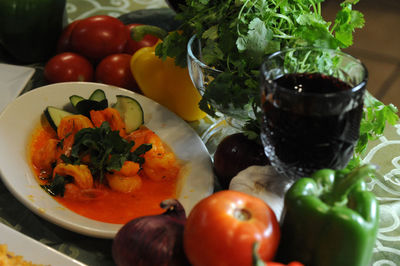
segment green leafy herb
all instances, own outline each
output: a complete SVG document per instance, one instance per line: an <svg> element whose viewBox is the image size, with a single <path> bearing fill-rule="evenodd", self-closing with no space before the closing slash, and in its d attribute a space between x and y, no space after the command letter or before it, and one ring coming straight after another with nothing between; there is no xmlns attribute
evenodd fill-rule
<svg viewBox="0 0 400 266"><path fill-rule="evenodd" d="M175 17L182 22L180 33L175 32L165 37L163 42L157 46L156 52L161 58L171 57L176 58L177 65L186 66L186 45L190 37L195 34L200 38L203 45L202 50L202 59L205 64L210 65L224 72L221 76L212 81L205 92L200 103L200 108L212 116L217 111L241 119L255 118L258 114L249 109L252 104L259 102L259 82L258 71L262 61L267 55L285 48L304 46L315 46L335 49L346 48L352 44L352 36L354 29L364 26L364 19L362 14L351 7L359 1L347 1L343 2L334 22L325 21L322 15L321 5L324 0L208 0L187 0L185 9Z"/></svg>
<svg viewBox="0 0 400 266"><path fill-rule="evenodd" d="M397 114L398 110L393 104L385 105L381 102L373 97L368 93L366 93L364 104L365 111L363 113L363 118L361 122L360 129L360 137L355 150L357 154L362 154L366 150L368 142L376 139L382 135L387 124L395 125L398 122L399 118Z"/></svg>
<svg viewBox="0 0 400 266"><path fill-rule="evenodd" d="M223 72L209 84L199 104L201 109L213 116L217 111L230 116L247 122L244 128L249 136L255 136L260 132L253 132L260 129L255 125L260 121L259 94L259 70L262 59L274 52L287 48L310 46L338 49L343 49L353 45L353 32L358 28L362 28L365 22L363 14L352 8L359 0L345 0L340 4L340 8L333 22L325 20L322 13L322 4L326 0L186 0L186 5L176 18L182 22L179 33L175 32L169 35L157 46L156 54L162 58L173 57L177 65L186 66L186 46L189 39L195 34L202 42L202 60L205 64L215 67ZM371 97L367 97L365 111L360 130L360 138L356 150L357 155L354 160L359 160L358 155L365 151L368 141L382 135L386 123L394 124L398 121L397 110L393 105L387 106ZM335 65L335 61L328 57L320 57L317 62L320 66Z"/></svg>
<svg viewBox="0 0 400 266"><path fill-rule="evenodd" d="M74 164L81 164L84 158L90 158L89 163L86 163L91 171L92 175L99 178L100 182L102 182L106 171L116 170L116 171L120 170L125 161L128 160L136 162L140 164L144 164L144 158L140 156L152 148L152 144L143 144L134 151L132 153L131 150L134 145L134 141L127 141L119 135L119 131L112 131L108 122L104 122L99 128L84 128L76 133L70 156L62 156L61 158L65 163Z"/></svg>
<svg viewBox="0 0 400 266"><path fill-rule="evenodd" d="M145 160L141 155L145 154L148 151L152 148L152 145L150 144L142 144L132 152L129 153L127 158L129 161L133 161L139 163L141 166L145 161Z"/></svg>
<svg viewBox="0 0 400 266"><path fill-rule="evenodd" d="M347 47L353 44L353 32L355 28L362 28L364 25L364 18L362 13L358 11L352 10L352 5L359 1L346 1L341 4L342 10L337 13L334 27L331 31L335 30L335 37L339 42L341 47Z"/></svg>
<svg viewBox="0 0 400 266"><path fill-rule="evenodd" d="M63 176L56 174L53 179L49 185L41 185L42 188L48 193L53 196L59 196L63 197L64 195L65 189L65 185L73 182L73 178L69 176Z"/></svg>

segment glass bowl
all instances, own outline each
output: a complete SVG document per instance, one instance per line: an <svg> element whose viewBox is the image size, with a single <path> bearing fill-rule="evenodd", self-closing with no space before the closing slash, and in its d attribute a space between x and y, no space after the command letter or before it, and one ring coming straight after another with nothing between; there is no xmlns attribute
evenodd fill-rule
<svg viewBox="0 0 400 266"><path fill-rule="evenodd" d="M195 87L196 87L202 96L204 93L211 81L217 77L222 71L206 64L202 60L202 45L200 39L193 35L190 39L187 45L187 56L188 68L191 79ZM213 107L218 111L218 115L223 116L230 122L232 126L236 127L240 127L245 123L243 122L250 118L254 118L252 107L253 106L247 105L242 109L235 108L232 103L228 106L214 105Z"/></svg>
<svg viewBox="0 0 400 266"><path fill-rule="evenodd" d="M206 64L202 61L202 45L200 39L193 35L190 39L187 45L187 58L189 74L192 81L195 87L197 88L201 95L203 95L208 86L222 71L210 66ZM217 111L217 116L223 120L224 120L231 126L235 128L239 131L241 130L245 123L249 118L254 118L252 107L250 105L246 106L242 109L235 108L232 103L228 106L224 106L218 105L213 106Z"/></svg>
<svg viewBox="0 0 400 266"><path fill-rule="evenodd" d="M200 40L194 34L190 39L187 46L187 56L188 68L191 79L196 88L198 89L201 95L203 95L206 88L209 84L218 74L222 73L222 71L211 67L202 62L202 55L201 44Z"/></svg>
<svg viewBox="0 0 400 266"><path fill-rule="evenodd" d="M187 64L190 77L194 85L202 96L204 93L211 81L217 77L222 71L207 65L202 61L202 47L200 39L193 35L190 39L187 45ZM211 121L210 126L205 130L201 136L202 140L206 143L207 147L214 146L219 143L223 137L240 131L244 124L244 120L234 118L236 115L223 108L219 108L217 107L216 117L208 117Z"/></svg>

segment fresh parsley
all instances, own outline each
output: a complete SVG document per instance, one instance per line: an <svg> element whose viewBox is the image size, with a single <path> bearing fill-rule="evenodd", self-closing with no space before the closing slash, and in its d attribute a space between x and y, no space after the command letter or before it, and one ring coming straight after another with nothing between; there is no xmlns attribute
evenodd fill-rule
<svg viewBox="0 0 400 266"><path fill-rule="evenodd" d="M247 122L243 130L253 137L258 135L260 117L259 110L259 68L262 61L268 54L287 48L310 46L322 47L334 49L343 49L353 45L353 33L355 29L362 28L365 22L363 14L352 7L360 0L345 0L340 3L340 8L333 22L325 20L322 13L322 5L325 0L186 0L186 6L182 7L183 11L177 14L176 19L182 21L179 30L170 34L156 47L156 53L160 58L173 57L177 65L186 66L186 46L189 40L194 34L201 39L202 46L202 58L203 62L218 69L223 72L209 84L199 104L201 109L214 117L217 111L227 115ZM394 124L398 121L397 110L393 105L386 106L378 100L366 96L365 111L360 130L360 139L355 151L358 155L365 151L368 141L382 134L386 123ZM327 64L334 63L328 58L322 59L318 64Z"/></svg>
<svg viewBox="0 0 400 266"><path fill-rule="evenodd" d="M180 33L176 32L165 37L163 43L159 44L156 51L159 56L163 58L167 56L175 58L178 65L186 66L186 45L190 37L195 34L200 38L203 45L202 52L202 61L224 72L208 85L200 103L201 109L211 115L215 115L216 111L241 119L250 113L250 118L254 118L258 114L252 114L250 106L259 99L259 68L263 60L267 55L285 48L304 46L315 46L335 49L346 48L352 44L352 36L354 29L364 26L364 19L362 14L351 7L359 1L345 1L341 3L341 9L338 13L334 22L325 21L322 15L321 5L324 0L201 0L188 0L183 11L176 16L182 23Z"/></svg>
<svg viewBox="0 0 400 266"><path fill-rule="evenodd" d="M100 182L103 182L104 174L108 171L115 170L119 171L126 160L133 161L143 165L145 159L141 156L152 148L152 144L142 144L135 150L131 152L132 147L135 145L134 141L128 141L120 136L118 131L112 131L108 122L104 122L99 128L85 128L77 132L74 138L74 143L72 147L70 156L61 156L62 160L66 163L73 164L79 164L83 163L87 164L93 176L99 178Z"/></svg>

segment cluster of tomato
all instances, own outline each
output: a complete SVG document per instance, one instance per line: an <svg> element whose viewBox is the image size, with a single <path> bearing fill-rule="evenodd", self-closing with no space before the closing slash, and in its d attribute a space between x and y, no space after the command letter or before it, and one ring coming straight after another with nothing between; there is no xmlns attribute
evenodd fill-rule
<svg viewBox="0 0 400 266"><path fill-rule="evenodd" d="M155 45L158 40L156 36L147 35L140 41L135 41L131 39L130 30L140 24L134 24L124 25L119 19L106 15L97 15L72 22L65 28L59 39L57 46L57 54L48 60L45 66L44 75L47 81L51 83L74 81L92 81L116 86L135 91L140 92L130 70L130 63L131 57L139 48Z"/></svg>

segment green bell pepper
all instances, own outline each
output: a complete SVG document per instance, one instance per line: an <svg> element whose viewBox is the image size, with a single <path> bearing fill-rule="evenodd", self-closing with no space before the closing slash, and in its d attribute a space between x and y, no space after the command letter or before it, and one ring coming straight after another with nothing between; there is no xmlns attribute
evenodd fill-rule
<svg viewBox="0 0 400 266"><path fill-rule="evenodd" d="M379 205L373 193L366 190L365 178L375 173L375 167L368 164L352 170L339 170L323 169L316 172L309 178L301 178L294 183L285 195L285 212L281 228L282 236L277 255L278 261L288 262L294 260L299 261L308 266L362 266L369 265L372 255L372 251L375 244L379 219Z"/></svg>
<svg viewBox="0 0 400 266"><path fill-rule="evenodd" d="M34 63L46 61L51 55L55 53L56 45L63 28L63 17L65 9L66 0L0 0L0 44L3 51L3 58L14 63Z"/></svg>

